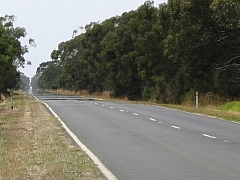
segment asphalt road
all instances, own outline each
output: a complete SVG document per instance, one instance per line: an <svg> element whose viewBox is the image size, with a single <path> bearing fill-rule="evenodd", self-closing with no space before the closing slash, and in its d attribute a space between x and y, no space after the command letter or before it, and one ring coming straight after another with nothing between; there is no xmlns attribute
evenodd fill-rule
<svg viewBox="0 0 240 180"><path fill-rule="evenodd" d="M171 110L162 107L134 104L97 101L93 99L74 97L58 97L54 96L36 95L36 97L48 104L66 124L71 130L101 161L119 180L224 180L240 180L240 124L233 123L223 120Z"/></svg>

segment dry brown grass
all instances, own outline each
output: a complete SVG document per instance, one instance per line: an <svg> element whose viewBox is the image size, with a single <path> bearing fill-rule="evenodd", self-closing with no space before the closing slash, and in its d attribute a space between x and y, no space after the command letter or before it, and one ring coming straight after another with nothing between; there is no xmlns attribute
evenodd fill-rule
<svg viewBox="0 0 240 180"><path fill-rule="evenodd" d="M210 92L205 94L200 94L200 92L198 96L199 100L199 107L205 108L207 107L211 107L218 106L222 105L227 102L227 99L224 97L220 97L222 96L214 94ZM193 107L195 106L196 99L196 95L194 91L191 91L183 96L182 103L180 103L184 106Z"/></svg>
<svg viewBox="0 0 240 180"><path fill-rule="evenodd" d="M60 124L46 109L42 104L29 95L25 94L21 94L21 95L13 97L14 103L14 109L12 110L8 99L5 104L0 105L0 180L19 179L23 180L64 179L79 179L88 180L103 179L100 174L98 169L83 151L77 147L73 145L71 141Z"/></svg>
<svg viewBox="0 0 240 180"><path fill-rule="evenodd" d="M58 91L54 90L48 90L48 92L57 93L67 95L73 95L86 96L97 97L106 98L110 98L111 91L110 93L110 91L98 92L94 92L90 94L89 91L86 90L72 91L60 89Z"/></svg>

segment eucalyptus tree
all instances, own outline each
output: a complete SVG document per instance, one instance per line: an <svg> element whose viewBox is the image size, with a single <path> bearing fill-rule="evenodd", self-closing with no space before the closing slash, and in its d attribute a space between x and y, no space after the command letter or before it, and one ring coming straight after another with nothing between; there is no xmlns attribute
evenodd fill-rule
<svg viewBox="0 0 240 180"><path fill-rule="evenodd" d="M17 69L19 67L24 67L25 62L24 55L24 54L28 52L29 48L27 45L22 46L19 39L26 36L26 32L25 28L18 27L14 27L14 23L16 17L7 15L3 17L0 17L0 92L6 91L7 88L14 88L14 87L20 79L20 74ZM29 39L30 46L35 44L33 39Z"/></svg>
<svg viewBox="0 0 240 180"><path fill-rule="evenodd" d="M240 96L240 54L240 2L237 0L214 0L211 7L213 14L212 16L215 23L215 46L216 48L214 53L219 55L215 57L216 63L214 67L219 70L218 77L218 87L222 89L222 93L233 96Z"/></svg>
<svg viewBox="0 0 240 180"><path fill-rule="evenodd" d="M42 73L38 80L38 86L43 89L55 89L59 88L59 84L58 80L59 80L58 78L61 71L61 70L57 64L53 62L49 62L46 68Z"/></svg>
<svg viewBox="0 0 240 180"><path fill-rule="evenodd" d="M214 70L213 65L215 61L213 52L216 47L214 47L215 32L214 21L211 8L212 0L201 1L189 0L184 0L180 1L176 0L169 0L167 7L163 9L166 13L161 12L161 16L164 21L163 26L167 31L167 35L162 44L164 57L168 59L167 66L168 71L166 74L166 78L170 88L170 93L167 94L173 97L177 102L181 102L181 96L186 93L192 90L199 91L203 93L214 91Z"/></svg>
<svg viewBox="0 0 240 180"><path fill-rule="evenodd" d="M199 91L203 93L211 92L227 96L228 95L239 96L240 85L239 84L240 75L239 64L240 55L239 36L240 9L238 0L207 0L203 1L193 0L168 0L168 3L161 4L158 8L154 6L154 2L148 0L136 10L124 13L120 16L113 17L102 22L92 22L85 26L85 31L78 36L75 30L72 40L60 43L58 49L53 51L51 54L52 61L57 63L59 70L54 81L55 87L56 81L59 87L75 90L102 91L106 90L111 91L113 96L135 99L144 98L145 100L152 99L163 102L180 103L184 94L193 91Z"/></svg>

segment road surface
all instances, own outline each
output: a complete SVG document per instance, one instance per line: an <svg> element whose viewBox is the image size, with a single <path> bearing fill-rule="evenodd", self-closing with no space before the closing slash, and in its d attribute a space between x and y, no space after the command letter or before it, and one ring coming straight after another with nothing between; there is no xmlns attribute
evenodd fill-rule
<svg viewBox="0 0 240 180"><path fill-rule="evenodd" d="M168 109L156 106L101 101L80 97L69 97L42 95L36 95L36 97L48 104L66 124L71 130L101 161L119 180L171 180L175 179L182 180L240 180L240 125L232 122Z"/></svg>

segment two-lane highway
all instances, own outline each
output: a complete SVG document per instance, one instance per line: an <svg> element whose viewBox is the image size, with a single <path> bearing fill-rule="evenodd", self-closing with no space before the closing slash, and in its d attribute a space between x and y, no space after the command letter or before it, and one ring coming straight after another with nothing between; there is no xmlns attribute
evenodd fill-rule
<svg viewBox="0 0 240 180"><path fill-rule="evenodd" d="M75 97L75 98L38 95L36 93L36 97L48 104L52 108L71 130L101 161L119 180L170 180L174 179L207 180L240 180L240 125L235 123L208 117L196 115L168 109L156 106L99 101L91 99Z"/></svg>

